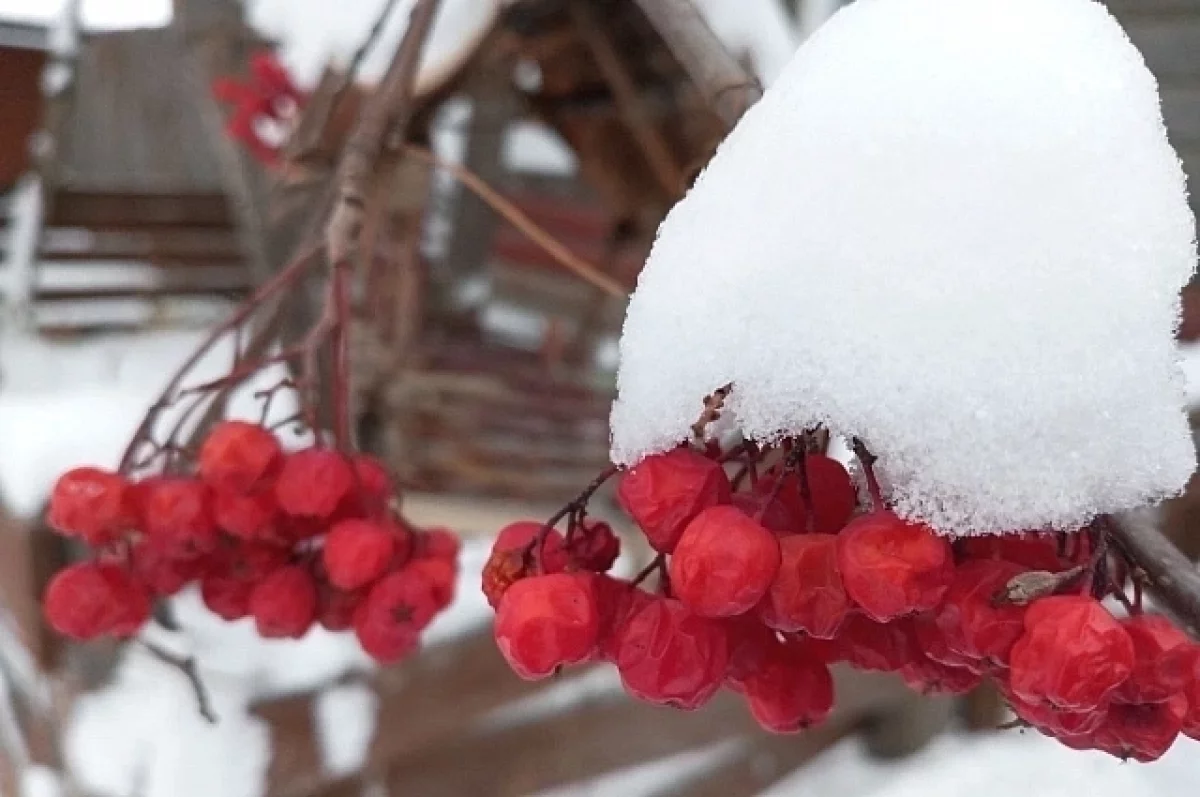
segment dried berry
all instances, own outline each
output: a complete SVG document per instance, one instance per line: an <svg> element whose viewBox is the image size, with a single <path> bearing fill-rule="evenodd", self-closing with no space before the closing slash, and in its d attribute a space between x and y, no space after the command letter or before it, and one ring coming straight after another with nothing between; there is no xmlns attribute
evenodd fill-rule
<svg viewBox="0 0 1200 797"><path fill-rule="evenodd" d="M831 675L825 664L805 654L803 649L777 643L769 651L758 669L744 680L744 692L751 714L764 729L777 733L794 733L822 722L831 713L834 697L834 687Z"/></svg>
<svg viewBox="0 0 1200 797"><path fill-rule="evenodd" d="M204 481L214 488L230 492L245 493L257 490L264 485L278 467L282 457L282 450L274 434L259 425L242 421L228 420L216 425L205 440L199 452L199 474Z"/></svg>
<svg viewBox="0 0 1200 797"><path fill-rule="evenodd" d="M950 650L968 660L980 662L989 667L1007 667L1013 644L1024 634L1025 607L997 602L996 597L1011 579L1025 571L1021 566L998 559L966 561L958 569L941 605L934 611L935 622Z"/></svg>
<svg viewBox="0 0 1200 797"><path fill-rule="evenodd" d="M780 540L781 564L767 594L759 605L758 612L764 623L777 630L787 632L803 631L814 637L828 639L835 636L851 607L843 585L837 562L837 540L834 535L822 534L791 535Z"/></svg>
<svg viewBox="0 0 1200 797"><path fill-rule="evenodd" d="M678 540L669 568L671 585L675 595L692 611L705 617L725 617L743 613L754 607L765 596L780 567L780 546L776 536L734 506L716 506L703 510L687 526Z"/></svg>
<svg viewBox="0 0 1200 797"><path fill-rule="evenodd" d="M686 448L678 448L666 453L650 456L627 472L620 481L617 492L621 505L643 531L654 548L662 553L670 553L687 525L705 508L730 503L731 491L729 480L719 463Z"/></svg>
<svg viewBox="0 0 1200 797"><path fill-rule="evenodd" d="M1135 654L1133 671L1113 696L1116 701L1127 703L1155 703L1164 701L1183 691L1195 676L1195 668L1200 657L1200 648L1192 644L1189 638L1163 616L1143 614L1126 619L1122 624L1132 640Z"/></svg>
<svg viewBox="0 0 1200 797"><path fill-rule="evenodd" d="M1170 748L1181 731L1188 708L1188 700L1181 694L1177 694L1166 700L1154 703L1142 704L1112 703L1093 737L1097 748L1123 759L1132 759L1146 763L1157 760Z"/></svg>
<svg viewBox="0 0 1200 797"><path fill-rule="evenodd" d="M949 543L926 526L907 522L887 511L879 511L857 518L838 535L838 563L847 593L864 612L878 622L885 622L904 615L930 609L939 604L953 577L953 558Z"/></svg>
<svg viewBox="0 0 1200 797"><path fill-rule="evenodd" d="M606 572L613 566L620 553L621 547L620 540L607 522L585 519L570 539L567 549L569 560L579 569L600 573Z"/></svg>
<svg viewBox="0 0 1200 797"><path fill-rule="evenodd" d="M508 589L500 603L495 621L494 632L499 649L515 672L523 678L532 680L549 676L562 666L583 661L594 654L599 637L599 614L590 576L579 574L550 574L521 580Z"/></svg>
<svg viewBox="0 0 1200 797"><path fill-rule="evenodd" d="M724 679L728 662L728 642L724 626L719 621L695 615L677 600L656 599L647 603L628 619L619 636L616 662L624 686L631 694L650 703L688 709L698 709L715 694Z"/></svg>
<svg viewBox="0 0 1200 797"><path fill-rule="evenodd" d="M547 574L561 572L567 568L568 558L564 538L557 530L551 529L546 532L540 555L530 547L544 530L544 524L530 521L520 521L504 527L497 536L482 575L482 587L490 606L496 608L506 590L516 581L539 572Z"/></svg>

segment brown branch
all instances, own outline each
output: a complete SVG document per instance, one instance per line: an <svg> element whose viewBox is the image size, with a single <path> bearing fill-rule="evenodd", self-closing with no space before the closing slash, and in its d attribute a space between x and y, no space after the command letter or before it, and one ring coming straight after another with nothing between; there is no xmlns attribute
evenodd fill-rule
<svg viewBox="0 0 1200 797"><path fill-rule="evenodd" d="M668 47L728 129L732 128L751 105L758 101L762 94L761 86L726 49L690 0L634 0L642 11L663 38Z"/></svg>
<svg viewBox="0 0 1200 797"><path fill-rule="evenodd" d="M691 425L692 440L701 447L704 443L704 435L708 425L720 419L725 401L731 392L733 384L728 382L703 399L703 409L697 420Z"/></svg>
<svg viewBox="0 0 1200 797"><path fill-rule="evenodd" d="M1146 575L1146 585L1158 599L1164 609L1195 639L1200 640L1200 570L1171 541L1150 525L1131 519L1100 518L1105 525L1112 542Z"/></svg>
<svg viewBox="0 0 1200 797"><path fill-rule="evenodd" d="M218 723L218 718L212 708L208 692L199 674L196 659L192 657L182 657L172 653L154 643L144 639L138 639L139 643L153 655L163 662L179 670L187 679L195 696L199 713L210 724Z"/></svg>
<svg viewBox="0 0 1200 797"><path fill-rule="evenodd" d="M446 171L557 261L561 265L587 282L614 297L627 298L629 294L617 281L602 272L599 268L577 256L476 175L464 168L439 157L429 150L410 144L405 151L416 160Z"/></svg>
<svg viewBox="0 0 1200 797"><path fill-rule="evenodd" d="M385 137L391 129L401 129L411 113L411 103L421 52L441 0L417 0L410 14L408 26L380 86L369 98L348 138L339 167L336 200L326 226L326 246L330 264L336 268L339 263L354 263L358 253L359 243L371 181L383 151Z"/></svg>

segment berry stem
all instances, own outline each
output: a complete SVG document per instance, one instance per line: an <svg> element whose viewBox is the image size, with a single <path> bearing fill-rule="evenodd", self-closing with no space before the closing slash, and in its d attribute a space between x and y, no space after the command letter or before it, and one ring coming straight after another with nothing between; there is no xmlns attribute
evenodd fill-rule
<svg viewBox="0 0 1200 797"><path fill-rule="evenodd" d="M544 572L542 560L545 540L549 534L560 521L569 516L573 516L586 510L587 504L596 491L610 478L620 470L616 465L610 465L603 470L574 498L560 509L544 523L541 529L522 551L522 557L527 562L535 562L538 572Z"/></svg>
<svg viewBox="0 0 1200 797"><path fill-rule="evenodd" d="M633 587L638 587L654 572L665 566L666 559L664 554L659 553L637 574L631 583Z"/></svg>
<svg viewBox="0 0 1200 797"><path fill-rule="evenodd" d="M852 449L862 465L872 503L872 511L883 511L886 507L878 479L874 469L874 464L877 458L870 452L860 438L854 437L852 441Z"/></svg>
<svg viewBox="0 0 1200 797"><path fill-rule="evenodd" d="M333 382L332 389L334 438L339 449L348 450L352 443L349 398L350 387L349 364L349 346L350 312L349 296L350 264L343 258L334 264L330 287L330 301L333 306L334 321L332 330L333 358Z"/></svg>
<svg viewBox="0 0 1200 797"><path fill-rule="evenodd" d="M171 653L158 645L143 638L137 640L144 648L161 661L179 670L188 680L196 699L198 711L202 718L210 724L216 725L219 719L212 708L208 692L198 672L197 660L193 657L182 657Z"/></svg>

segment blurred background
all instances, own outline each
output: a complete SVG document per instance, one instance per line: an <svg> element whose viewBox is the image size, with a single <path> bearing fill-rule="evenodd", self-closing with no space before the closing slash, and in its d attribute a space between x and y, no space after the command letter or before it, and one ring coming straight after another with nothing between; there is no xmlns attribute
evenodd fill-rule
<svg viewBox="0 0 1200 797"><path fill-rule="evenodd" d="M529 234L546 236L630 291L658 225L729 129L727 100L743 106L776 77L799 45L843 4L837 0L692 0L702 19L746 73L725 97L705 95L643 0L444 0L421 61L408 139L428 147L443 165L408 165L389 174L387 213L374 233L379 248L355 305L354 405L361 444L385 459L404 491L406 512L421 524L450 526L466 538L459 600L433 627L423 653L400 666L378 671L350 638L316 629L299 642L261 641L248 620L224 624L190 591L175 599L182 642L197 658L222 722L206 726L182 674L139 649L64 645L43 627L37 602L48 576L75 554L42 523L45 503L56 474L80 462L111 465L168 376L217 320L273 273L311 225L354 117L392 57L408 20L406 0L382 18L383 0L0 0L0 673L0 794L135 797L645 795L1066 795L1185 794L1200 781L1200 745L1185 739L1154 765L1123 764L1100 753L1072 752L1029 731L996 730L1008 717L988 689L957 699L920 698L890 676L838 672L838 709L827 725L797 736L765 736L731 694L692 714L627 701L612 669L581 669L541 684L517 680L495 652L477 579L492 534L511 519L548 517L607 464L608 420L624 301L572 275ZM1160 81L1169 132L1191 176L1200 179L1200 0L1109 0ZM300 89L290 112L239 120L230 102L256 53L272 52ZM1158 525L1194 559L1200 555L1200 486L1142 519ZM1190 395L1200 403L1200 292L1188 287L1180 342ZM467 167L515 212L501 214L467 189L453 165ZM629 535L619 567L632 574L649 558ZM263 335L282 337L312 309L301 306ZM355 54L381 17L379 39L360 60Z"/></svg>

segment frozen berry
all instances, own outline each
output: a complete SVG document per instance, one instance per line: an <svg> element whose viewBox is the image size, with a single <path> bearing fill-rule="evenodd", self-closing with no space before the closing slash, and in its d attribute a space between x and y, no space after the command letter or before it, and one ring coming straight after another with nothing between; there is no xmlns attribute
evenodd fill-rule
<svg viewBox="0 0 1200 797"><path fill-rule="evenodd" d="M318 599L317 622L326 630L336 632L352 629L355 613L366 597L366 590L358 590L351 592L344 591L325 585L320 585L318 592Z"/></svg>
<svg viewBox="0 0 1200 797"><path fill-rule="evenodd" d="M80 640L88 640L104 635L123 637L133 635L150 616L150 602L147 590L118 565L90 562L84 562L69 566L58 572L49 582L44 597L44 610L47 621L59 633Z"/></svg>
<svg viewBox="0 0 1200 797"><path fill-rule="evenodd" d="M301 638L315 622L317 609L317 588L311 574L301 566L289 565L277 569L261 581L254 589L250 598L250 612L254 619L259 635L265 638Z"/></svg>
<svg viewBox="0 0 1200 797"><path fill-rule="evenodd" d="M530 548L544 529L544 524L531 521L520 521L508 525L499 532L482 573L482 588L492 608L497 607L505 591L518 580L537 573L558 573L566 569L568 561L564 538L556 529L547 530L539 555Z"/></svg>
<svg viewBox="0 0 1200 797"><path fill-rule="evenodd" d="M949 667L968 669L973 672L981 673L986 669L983 661L957 652L965 647L957 625L952 629L956 640L954 649L950 646L946 631L939 627L936 620L940 607L930 612L921 613L911 617L915 643L918 649L926 658Z"/></svg>
<svg viewBox="0 0 1200 797"><path fill-rule="evenodd" d="M415 568L410 565L384 576L372 586L363 605L363 610L370 615L386 616L405 623L417 631L424 629L433 619L442 606L442 596L439 585L434 583L430 574Z"/></svg>
<svg viewBox="0 0 1200 797"><path fill-rule="evenodd" d="M337 513L339 517L375 518L384 514L389 502L393 497L391 478L385 466L377 458L364 454L355 454L350 461L354 480L352 488L345 498Z"/></svg>
<svg viewBox="0 0 1200 797"><path fill-rule="evenodd" d="M959 566L941 605L935 611L935 621L950 650L968 659L981 662L990 667L1007 667L1012 647L1024 632L1025 607L1016 605L996 603L995 598L1012 578L1026 571L1021 566L998 559L970 560Z"/></svg>
<svg viewBox="0 0 1200 797"><path fill-rule="evenodd" d="M79 537L90 544L98 546L109 542L135 526L136 519L128 483L121 475L96 468L83 467L70 470L59 477L53 488L49 502L48 523L61 533Z"/></svg>
<svg viewBox="0 0 1200 797"><path fill-rule="evenodd" d="M523 678L531 680L549 676L561 666L581 662L594 654L599 636L599 615L590 577L586 575L551 574L520 580L508 589L500 603L495 620L494 632L498 647L513 670Z"/></svg>
<svg viewBox="0 0 1200 797"><path fill-rule="evenodd" d="M756 520L778 536L796 534L803 531L804 526L796 522L794 514L779 499L772 499L768 496L761 496L744 493L739 493L732 496L731 504Z"/></svg>
<svg viewBox="0 0 1200 797"><path fill-rule="evenodd" d="M254 582L221 573L211 573L204 576L200 583L201 597L206 607L216 615L227 621L233 621L249 616L251 596L256 586Z"/></svg>
<svg viewBox="0 0 1200 797"><path fill-rule="evenodd" d="M217 424L204 441L199 454L199 472L202 479L214 488L234 492L250 492L262 486L278 466L282 457L282 450L274 434L260 426L249 422L230 420Z"/></svg>
<svg viewBox="0 0 1200 797"><path fill-rule="evenodd" d="M435 528L421 532L417 537L414 544L414 555L420 558L438 558L453 561L457 560L461 547L461 543L458 537L451 531L441 528Z"/></svg>
<svg viewBox="0 0 1200 797"><path fill-rule="evenodd" d="M687 524L705 508L730 503L731 487L727 476L719 463L686 448L678 448L666 453L650 456L627 472L620 481L617 492L620 503L643 531L654 549L670 554Z"/></svg>
<svg viewBox="0 0 1200 797"><path fill-rule="evenodd" d="M592 588L596 598L599 621L599 637L597 649L598 657L602 660L615 663L618 650L619 635L630 617L638 612L644 606L656 598L635 586L630 582L603 574L594 574L592 578Z"/></svg>
<svg viewBox="0 0 1200 797"><path fill-rule="evenodd" d="M982 674L963 667L948 666L920 654L915 654L910 661L899 670L899 674L909 688L919 693L927 695L959 695L968 693L980 685L984 679Z"/></svg>
<svg viewBox="0 0 1200 797"><path fill-rule="evenodd" d="M961 549L965 559L971 560L984 559L997 559L1007 561L1022 566L1026 569L1056 572L1063 570L1071 564L1059 556L1057 538L1052 534L1040 534L1033 531L1019 534L985 535L974 536L961 540Z"/></svg>
<svg viewBox="0 0 1200 797"><path fill-rule="evenodd" d="M752 517L759 518L765 527L778 533L801 533L807 531L809 525L808 510L802 495L801 482L797 473L792 469L780 476L780 465L776 465L762 473L753 483L751 494L741 493L733 496L733 503Z"/></svg>
<svg viewBox="0 0 1200 797"><path fill-rule="evenodd" d="M678 541L669 566L670 582L674 594L692 611L705 617L725 617L743 613L754 607L766 593L779 570L781 554L779 541L771 532L733 506L716 506L703 510L687 526Z"/></svg>
<svg viewBox="0 0 1200 797"><path fill-rule="evenodd" d="M838 536L838 563L847 593L862 610L878 622L885 622L904 615L933 608L940 602L953 576L953 558L949 543L924 525L906 522L889 511L879 511L854 519Z"/></svg>
<svg viewBox="0 0 1200 797"><path fill-rule="evenodd" d="M840 654L839 658L859 669L870 671L894 672L900 670L921 655L916 641L912 618L904 618L887 623L877 623L865 615L854 613L847 617L834 643Z"/></svg>
<svg viewBox="0 0 1200 797"><path fill-rule="evenodd" d="M1169 750L1181 731L1188 708L1188 700L1181 694L1175 694L1166 700L1154 703L1140 704L1112 703L1108 709L1101 724L1094 735L1096 747L1122 759L1130 758L1145 763L1155 761Z"/></svg>
<svg viewBox="0 0 1200 797"><path fill-rule="evenodd" d="M373 605L369 599L361 602L354 614L352 622L355 634L364 651L382 664L394 663L412 654L418 649L420 642L419 630L408 621L404 612L395 610L391 603L384 601L382 596Z"/></svg>
<svg viewBox="0 0 1200 797"><path fill-rule="evenodd" d="M1155 703L1164 701L1183 691L1194 677L1194 672L1200 653L1200 647L1193 645L1188 637L1163 616L1144 614L1126 619L1123 624L1133 643L1135 655L1133 671L1113 696L1116 701L1128 703Z"/></svg>
<svg viewBox="0 0 1200 797"><path fill-rule="evenodd" d="M835 636L851 607L842 582L836 556L837 538L827 534L790 535L780 539L781 564L768 592L759 605L758 612L764 622L772 628L786 632L803 631L814 637L830 639Z"/></svg>
<svg viewBox="0 0 1200 797"><path fill-rule="evenodd" d="M271 491L262 491L255 493L245 493L216 490L213 499L213 512L217 525L230 535L246 539L270 539L281 535L276 527L278 515L278 507Z"/></svg>
<svg viewBox="0 0 1200 797"><path fill-rule="evenodd" d="M609 524L602 521L585 520L570 539L567 549L569 559L577 568L599 573L607 572L613 565L620 554L621 543Z"/></svg>
<svg viewBox="0 0 1200 797"><path fill-rule="evenodd" d="M405 565L404 569L423 579L430 585L436 608L440 610L446 608L453 602L457 586L457 569L453 563L444 559L435 559L430 558L414 560Z"/></svg>
<svg viewBox="0 0 1200 797"><path fill-rule="evenodd" d="M713 696L722 684L728 666L728 639L722 622L694 614L677 600L659 598L649 601L635 614L629 617L620 633L616 661L624 687L633 695L652 704L669 705L689 710L699 708Z"/></svg>
<svg viewBox="0 0 1200 797"><path fill-rule="evenodd" d="M809 454L805 459L805 475L808 481L812 505L809 509L808 515L813 531L820 533L836 533L847 524L857 505L857 494L852 481L844 466L836 460L823 455Z"/></svg>
<svg viewBox="0 0 1200 797"><path fill-rule="evenodd" d="M232 540L218 551L210 558L210 572L221 572L245 581L255 581L260 580L287 563L290 557L290 550L285 547L262 541L250 541Z"/></svg>
<svg viewBox="0 0 1200 797"><path fill-rule="evenodd" d="M1025 617L1025 632L1012 649L1010 678L1012 690L1022 699L1034 703L1043 703L1070 711L1090 711L1102 704L1129 676L1134 666L1134 646L1129 634L1099 602L1087 596L1065 595L1042 598L1029 605Z"/></svg>
<svg viewBox="0 0 1200 797"><path fill-rule="evenodd" d="M187 584L203 575L206 563L205 557L179 557L160 541L155 539L144 538L129 548L130 566L135 577L149 588L152 593L159 596L170 596L176 594Z"/></svg>
<svg viewBox="0 0 1200 797"><path fill-rule="evenodd" d="M215 550L219 541L218 529L212 510L212 496L209 488L201 482L185 478L157 478L150 481L141 496L143 521L146 533L181 555L201 555Z"/></svg>
<svg viewBox="0 0 1200 797"><path fill-rule="evenodd" d="M1092 710L1084 711L1066 711L1053 708L1043 703L1030 703L1019 698L1001 681L1001 690L1013 711L1018 717L1048 735L1060 738L1091 736L1104 721L1107 709L1107 703Z"/></svg>
<svg viewBox="0 0 1200 797"><path fill-rule="evenodd" d="M744 692L751 714L764 729L776 733L794 733L822 722L831 712L834 696L834 687L830 671L824 663L805 654L804 649L776 643L756 671L744 680Z"/></svg>
<svg viewBox="0 0 1200 797"><path fill-rule="evenodd" d="M727 641L728 661L723 684L738 693L744 692L745 680L758 671L766 660L770 652L779 642L773 630L765 626L752 615L744 615L725 619L724 624Z"/></svg>
<svg viewBox="0 0 1200 797"><path fill-rule="evenodd" d="M323 561L330 583L343 590L353 590L365 586L381 577L387 570L395 551L394 533L385 526L376 522L365 520L350 519L339 522L329 531L322 553Z"/></svg>
<svg viewBox="0 0 1200 797"><path fill-rule="evenodd" d="M279 507L289 515L301 517L327 519L332 517L345 497L350 493L354 483L354 477L349 462L343 454L329 449L311 448L290 454L285 459L275 484L275 494Z"/></svg>
<svg viewBox="0 0 1200 797"><path fill-rule="evenodd" d="M1191 738L1200 741L1200 657L1194 665L1193 674L1185 687L1183 693L1188 700L1189 708L1183 723L1183 732Z"/></svg>

